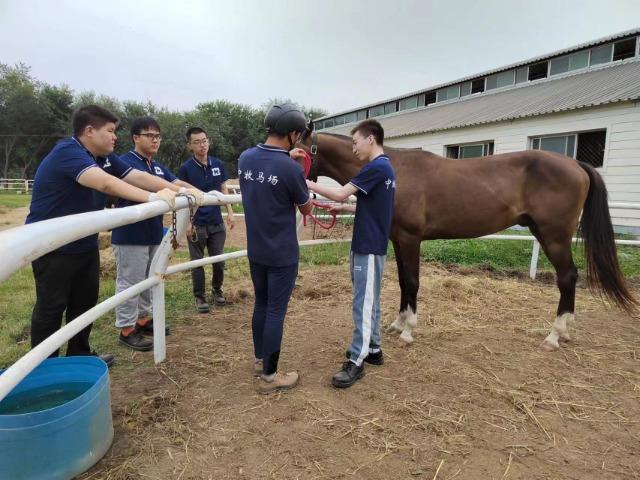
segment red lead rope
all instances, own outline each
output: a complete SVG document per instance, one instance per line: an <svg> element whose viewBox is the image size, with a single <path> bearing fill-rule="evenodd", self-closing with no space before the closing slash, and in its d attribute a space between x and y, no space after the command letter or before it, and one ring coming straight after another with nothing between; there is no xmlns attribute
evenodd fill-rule
<svg viewBox="0 0 640 480"><path fill-rule="evenodd" d="M303 216L303 225L307 227L307 217L309 217L315 224L324 229L329 229L333 228L336 223L337 219L335 212L330 212L332 219L330 223L324 223L318 219L315 215L311 214ZM312 161L310 156L307 152L303 150L304 160L304 175L306 179L309 174L311 167ZM312 200L312 204L317 208L327 210L331 208L330 204L323 203Z"/></svg>

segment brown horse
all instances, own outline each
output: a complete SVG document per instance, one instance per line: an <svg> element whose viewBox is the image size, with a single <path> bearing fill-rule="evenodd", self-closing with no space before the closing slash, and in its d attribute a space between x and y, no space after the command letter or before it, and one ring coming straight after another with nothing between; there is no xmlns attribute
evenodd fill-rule
<svg viewBox="0 0 640 480"><path fill-rule="evenodd" d="M396 175L396 190L393 222L390 236L396 256L401 294L399 314L387 330L401 332L400 338L407 343L413 342L412 331L417 325L416 300L419 284L420 246L421 240L471 238L491 234L515 225L527 226L538 241L555 269L560 296L556 320L541 347L548 351L557 350L561 342L570 340L566 322L574 319L575 291L577 272L571 253L572 235L576 228L582 211L579 233L583 241L587 263L587 279L591 289L628 312L636 312L637 301L630 292L619 267L607 199L607 191L600 174L591 166L556 153L533 150L458 160L451 160L420 149L400 149L385 147L385 153L390 159ZM313 159L309 177L327 176L344 185L364 166L353 154L350 137L312 132L311 126L302 137L301 145L312 153Z"/></svg>

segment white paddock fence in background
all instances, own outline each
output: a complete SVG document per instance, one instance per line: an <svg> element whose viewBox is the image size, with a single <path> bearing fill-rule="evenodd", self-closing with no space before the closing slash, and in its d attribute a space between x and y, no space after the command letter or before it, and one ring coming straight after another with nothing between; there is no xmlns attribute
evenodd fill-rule
<svg viewBox="0 0 640 480"><path fill-rule="evenodd" d="M0 191L7 190L15 191L19 193L30 193L33 187L33 180L25 179L10 179L0 178Z"/></svg>
<svg viewBox="0 0 640 480"><path fill-rule="evenodd" d="M0 376L0 401L34 369L51 354L84 328L118 305L150 288L153 292L154 344L154 359L157 364L166 358L164 278L169 275L201 266L247 256L246 250L234 252L169 266L169 260L174 252L170 231L164 238L152 261L149 278L107 299L67 324L18 360ZM32 261L70 242L101 231L136 222L169 212L169 208L162 200L118 209L112 209L63 217L22 226L0 232L0 281L6 280L11 274ZM522 235L488 235L479 239L534 241L530 272L531 277L535 278L540 247L534 237ZM177 197L176 202L178 238L182 238L186 230L189 218L187 198ZM212 192L206 195L205 205L217 205L237 203L241 201L240 195L224 195L218 192ZM301 240L300 245L305 246L350 241L350 239ZM627 203L611 203L610 208L633 210L640 210L640 205ZM640 245L640 241L630 240L616 240L617 244ZM302 223L299 215L298 226Z"/></svg>

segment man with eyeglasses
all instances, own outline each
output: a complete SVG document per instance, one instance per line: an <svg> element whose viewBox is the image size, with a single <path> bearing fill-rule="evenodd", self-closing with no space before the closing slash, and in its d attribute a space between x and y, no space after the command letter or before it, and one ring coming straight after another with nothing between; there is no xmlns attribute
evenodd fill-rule
<svg viewBox="0 0 640 480"><path fill-rule="evenodd" d="M159 216L117 228L112 231L112 241L116 262L116 294L147 278L151 262L163 236L163 216ZM194 188L189 184L178 179L164 166L153 160L159 149L162 138L158 122L152 116L133 119L131 126L131 134L135 148L119 158L134 169L148 173L175 190L188 191L202 197L202 192ZM116 326L120 329L119 342L133 350L148 351L153 348L153 330L151 290L147 290L116 307ZM116 206L123 207L137 204L120 198Z"/></svg>
<svg viewBox="0 0 640 480"><path fill-rule="evenodd" d="M228 195L227 183L228 177L223 163L220 159L208 155L210 143L206 131L199 127L191 127L186 131L187 147L193 155L182 164L178 172L178 178L205 192L215 190ZM187 230L188 245L191 260L202 259L205 255L205 248L210 256L222 254L226 238L226 231L219 206L208 206L199 208ZM192 282L196 308L199 313L208 313L210 309L206 297L205 275L203 266L192 269ZM212 296L211 303L221 307L227 303L222 290L224 276L224 262L213 263ZM231 205L227 204L227 224L230 230L234 228L234 217Z"/></svg>

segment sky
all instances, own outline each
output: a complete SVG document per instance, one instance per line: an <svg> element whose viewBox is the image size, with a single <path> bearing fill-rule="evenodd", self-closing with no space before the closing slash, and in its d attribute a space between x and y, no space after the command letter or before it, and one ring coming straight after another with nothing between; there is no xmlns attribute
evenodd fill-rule
<svg viewBox="0 0 640 480"><path fill-rule="evenodd" d="M229 0L152 0L0 0L0 64L27 63L34 77L54 85L66 84L76 92L91 90L123 100L149 101L173 110L189 110L202 102L221 99L258 107L274 98L290 98L300 104L323 109L330 113L345 110L453 80L640 26L640 0L481 0L390 0Z"/></svg>

